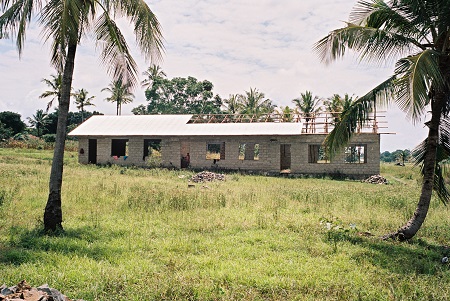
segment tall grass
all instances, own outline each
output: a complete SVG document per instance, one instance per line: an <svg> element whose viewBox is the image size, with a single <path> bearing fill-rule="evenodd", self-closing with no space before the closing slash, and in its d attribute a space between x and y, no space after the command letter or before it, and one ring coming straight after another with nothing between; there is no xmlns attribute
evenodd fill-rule
<svg viewBox="0 0 450 301"><path fill-rule="evenodd" d="M59 236L46 236L40 232L42 215L46 200L51 158L50 151L0 149L0 267L2 281L10 285L24 279L33 285L48 283L70 297L91 300L444 300L450 299L449 266L441 263L441 258L449 253L448 209L434 199L428 218L418 237L407 243L380 241L380 236L397 228L411 216L420 192L419 171L406 167L382 165L382 174L390 181L390 185L374 185L353 181L335 181L328 179L294 179L228 174L224 182L188 185L189 171L111 167L81 166L76 163L76 153L69 152L65 162L63 193L64 233Z"/></svg>

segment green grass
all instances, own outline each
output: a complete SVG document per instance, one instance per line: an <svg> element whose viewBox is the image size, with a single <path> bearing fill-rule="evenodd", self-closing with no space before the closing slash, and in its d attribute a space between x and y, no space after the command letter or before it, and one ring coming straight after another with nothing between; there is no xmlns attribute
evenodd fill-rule
<svg viewBox="0 0 450 301"><path fill-rule="evenodd" d="M379 237L400 227L413 213L420 191L420 182L417 169L382 164L382 174L390 181L390 185L374 185L351 181L336 181L328 179L294 179L228 174L226 181L188 186L187 179L193 174L189 171L83 166L76 164L76 153L66 152L63 191L63 215L65 232L59 236L41 235L41 222L47 196L52 152L35 150L0 149L0 281L12 285L23 279L36 286L47 283L70 297L89 300L450 300L450 266L441 264L440 259L450 253L446 246L450 239L448 209L434 198L426 223L416 238L407 243L381 241ZM363 236L360 232L370 232L374 236ZM326 222L331 222L332 229L327 231ZM351 229L349 224L355 224L357 229Z"/></svg>

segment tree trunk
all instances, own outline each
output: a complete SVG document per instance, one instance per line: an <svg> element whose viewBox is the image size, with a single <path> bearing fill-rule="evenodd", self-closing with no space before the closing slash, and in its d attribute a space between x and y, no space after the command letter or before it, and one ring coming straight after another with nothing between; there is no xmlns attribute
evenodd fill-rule
<svg viewBox="0 0 450 301"><path fill-rule="evenodd" d="M435 172L436 157L436 153L439 140L439 128L440 120L444 104L445 104L445 93L440 91L435 97L431 104L432 110L432 117L430 122L428 123L429 131L426 142L426 151L423 166L423 177L421 194L415 211L412 217L405 225L395 232L384 236L383 239L396 239L402 241L412 238L420 229L426 217L429 207L432 195Z"/></svg>
<svg viewBox="0 0 450 301"><path fill-rule="evenodd" d="M61 97L59 101L58 119L57 126L56 139L49 183L49 195L44 214L44 230L48 232L52 232L63 229L62 224L61 192L63 173L63 168L64 152L68 114L70 102L70 95L74 66L74 61L77 47L77 43L69 44L68 51L63 73L61 92Z"/></svg>

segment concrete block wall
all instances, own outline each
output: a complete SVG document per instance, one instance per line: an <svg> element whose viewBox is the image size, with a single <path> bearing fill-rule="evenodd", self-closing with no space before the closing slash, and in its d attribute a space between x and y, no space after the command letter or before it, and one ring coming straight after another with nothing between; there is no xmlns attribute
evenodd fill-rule
<svg viewBox="0 0 450 301"><path fill-rule="evenodd" d="M78 141L78 162L81 164L88 164L88 152L89 154L88 145L88 141L90 141L86 138L79 138Z"/></svg>
<svg viewBox="0 0 450 301"><path fill-rule="evenodd" d="M244 170L275 173L280 171L280 144L290 144L291 156L291 173L304 174L331 174L339 173L362 178L369 175L379 174L380 170L379 156L380 150L380 138L379 134L364 133L355 135L350 144L367 144L366 154L367 158L366 164L344 163L344 154L339 154L329 163L308 163L309 144L321 145L326 136L322 134L308 134L297 136L245 136L225 137L213 136L191 137L130 137L128 141L128 157L125 161L122 156L116 160L111 156L111 139L123 139L123 137L94 137L90 139L97 139L97 164L103 164L109 163L121 165L127 165L146 166L147 162L143 160L144 146L144 139L161 139L162 166L177 168L181 168L181 145L189 149L190 161L190 168L207 169L218 168L234 170ZM259 160L239 160L239 143L259 144ZM207 143L221 143L225 142L225 159L216 161L206 159ZM84 154L79 153L79 163L88 164L88 138L79 138L79 149L84 148Z"/></svg>

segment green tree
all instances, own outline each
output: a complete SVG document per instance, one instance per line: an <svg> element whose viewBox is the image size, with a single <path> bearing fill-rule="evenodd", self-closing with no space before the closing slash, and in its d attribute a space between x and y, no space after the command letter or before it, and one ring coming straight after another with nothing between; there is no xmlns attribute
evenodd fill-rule
<svg viewBox="0 0 450 301"><path fill-rule="evenodd" d="M133 86L137 83L137 66L131 55L125 39L113 18L125 17L132 24L137 43L146 59L160 58L162 46L162 38L158 21L153 13L144 1L134 0L122 1L82 0L64 1L56 0L43 2L35 0L24 1L18 0L4 0L1 5L0 26L0 37L10 36L15 38L19 54L22 53L26 30L33 17L37 15L44 39L51 42L51 62L58 72L62 74L61 93L59 103L58 125L49 186L49 195L44 214L44 230L49 231L54 231L62 228L61 191L63 176L63 165L67 118L70 104L70 97L76 52L79 44L88 36L98 41L101 48L101 60L115 80L124 79Z"/></svg>
<svg viewBox="0 0 450 301"><path fill-rule="evenodd" d="M124 84L121 79L118 80L113 80L109 85L109 87L104 88L100 91L105 91L110 92L111 96L105 99L109 102L116 103L116 115L121 115L122 104L127 104L132 102L134 97L134 93L131 93L131 88L130 84L125 83Z"/></svg>
<svg viewBox="0 0 450 301"><path fill-rule="evenodd" d="M166 73L162 70L160 66L156 65L152 65L142 74L146 77L141 83L142 87L147 88L145 89L150 89L152 85L154 80L157 78L162 78L166 77Z"/></svg>
<svg viewBox="0 0 450 301"><path fill-rule="evenodd" d="M242 111L243 107L242 98L240 95L236 94L230 94L228 98L223 100L223 112L226 114L238 114Z"/></svg>
<svg viewBox="0 0 450 301"><path fill-rule="evenodd" d="M245 95L241 95L241 100L242 106L241 113L244 114L259 116L266 114L269 114L273 112L275 107L270 99L265 99L265 94L259 91L255 87L254 89L250 88L250 91L245 91Z"/></svg>
<svg viewBox="0 0 450 301"><path fill-rule="evenodd" d="M422 191L415 212L408 222L396 231L384 237L402 240L410 239L418 232L426 218L430 203L433 189L444 203L449 201L450 195L443 180L443 165L450 152L450 123L448 119L450 105L450 2L446 0L403 0L386 2L381 0L360 1L355 7L350 15L350 19L346 26L331 32L316 44L315 48L324 62L328 63L344 55L347 49L351 49L359 53L362 60L379 62L397 59L394 74L365 95L353 102L351 106L345 110L339 123L328 136L325 142L332 154L342 149L348 142L359 125L364 125L370 123L370 115L376 103L385 106L392 100L416 123L430 110L431 119L425 124L428 128L428 137L415 151L416 158L422 165Z"/></svg>
<svg viewBox="0 0 450 301"><path fill-rule="evenodd" d="M295 111L296 110L288 106L283 106L285 107L279 107L278 112L281 116L283 122L292 122L294 119Z"/></svg>
<svg viewBox="0 0 450 301"><path fill-rule="evenodd" d="M21 119L21 115L17 113L9 111L2 111L4 112L0 112L0 121L3 125L5 129L9 129L11 133L11 137L19 133L21 133L26 130L26 125Z"/></svg>
<svg viewBox="0 0 450 301"><path fill-rule="evenodd" d="M42 109L38 109L35 114L30 117L27 118L30 125L35 128L37 132L37 136L40 137L43 129L50 121L47 114Z"/></svg>
<svg viewBox="0 0 450 301"><path fill-rule="evenodd" d="M145 92L148 103L146 107L142 106L138 106L131 111L135 114L213 114L220 113L220 108L222 104L222 100L218 95L214 96L213 91L213 84L207 80L199 81L193 77L184 78L178 77L170 79L160 76L158 76L153 79L151 86Z"/></svg>
<svg viewBox="0 0 450 301"><path fill-rule="evenodd" d="M94 106L96 105L91 102L95 97L96 96L87 97L88 93L85 89L81 89L77 91L72 95L75 97L75 101L74 102L76 105L77 109L79 109L81 113L82 121L83 123L84 119L84 108L87 106Z"/></svg>
<svg viewBox="0 0 450 301"><path fill-rule="evenodd" d="M61 96L62 78L62 74L59 73L58 75L51 75L52 79L42 79L42 82L46 84L50 89L42 93L39 97L40 98L51 98L51 100L47 103L47 107L46 111L47 113L52 106L55 99L56 100L57 100L59 105L59 103Z"/></svg>
<svg viewBox="0 0 450 301"><path fill-rule="evenodd" d="M314 122L317 113L321 110L320 105L320 100L318 96L313 96L310 90L305 92L306 93L301 93L301 97L292 100L305 119L306 132L314 132L314 128L312 124L309 130L308 128L309 123Z"/></svg>

